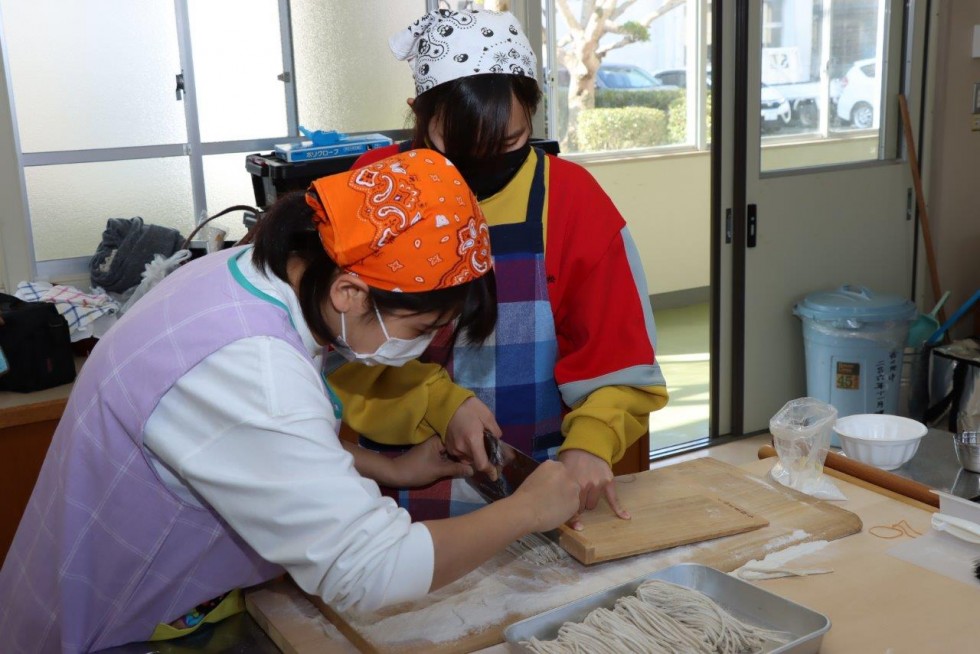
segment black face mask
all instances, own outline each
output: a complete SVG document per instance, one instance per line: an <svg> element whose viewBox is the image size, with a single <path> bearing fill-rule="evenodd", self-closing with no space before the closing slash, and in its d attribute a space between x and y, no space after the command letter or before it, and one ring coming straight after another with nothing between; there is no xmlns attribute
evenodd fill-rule
<svg viewBox="0 0 980 654"><path fill-rule="evenodd" d="M504 188L513 178L526 160L531 149L530 141L519 148L488 159L471 160L459 158L453 160L462 176L476 196L478 200L482 200L495 194Z"/></svg>

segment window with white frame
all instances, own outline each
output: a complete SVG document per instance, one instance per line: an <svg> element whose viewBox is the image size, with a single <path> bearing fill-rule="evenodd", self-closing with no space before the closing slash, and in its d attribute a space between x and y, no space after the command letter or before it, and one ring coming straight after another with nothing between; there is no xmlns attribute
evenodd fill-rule
<svg viewBox="0 0 980 654"><path fill-rule="evenodd" d="M0 26L19 165L22 169L27 210L27 243L3 243L4 248L28 247L37 278L84 273L109 218L140 216L148 223L174 227L186 236L202 216L234 204L255 204L244 156L296 136L298 125L349 132L405 128L405 98L412 94L412 81L405 64L388 56L387 38L426 11L426 1L362 0L356 3L302 3L283 0L94 0L86 2L0 0ZM224 224L233 239L244 231L239 221ZM365 61L370 61L370 75L365 74Z"/></svg>
<svg viewBox="0 0 980 654"><path fill-rule="evenodd" d="M710 3L706 0L546 0L542 3L544 35L544 66L546 75L548 135L558 140L564 153L598 153L668 147L705 148L707 139L707 102L710 74L707 63Z"/></svg>
<svg viewBox="0 0 980 654"><path fill-rule="evenodd" d="M429 0L364 0L348 4L275 0L98 0L85 2L0 0L0 32L17 148L17 165L21 168L27 210L25 242L3 242L6 252L27 250L38 278L83 273L109 217L138 217L188 233L200 217L234 204L251 204L255 199L243 158L297 134L297 126L353 132L403 129L409 124L405 99L413 94L408 66L388 55L387 38L436 4ZM563 153L629 156L708 148L710 105L710 0L529 0L512 3L540 16L547 136L559 140ZM883 22L887 0L766 0L763 14L762 93L763 147L780 146L788 140L825 141L857 137L874 142L827 159L830 163L876 158L883 73ZM764 159L765 170L797 165L793 158ZM232 239L244 230L237 222L225 222ZM485 8L509 8L510 3L485 1Z"/></svg>
<svg viewBox="0 0 980 654"><path fill-rule="evenodd" d="M563 153L614 153L620 157L693 148L707 150L710 127L710 0L541 0L548 136L560 142ZM761 146L766 149L799 144L813 148L830 143L817 155L804 149L778 157L763 157L766 170L815 164L837 164L878 158L884 35L883 21L890 0L764 0L761 13L762 81L760 101Z"/></svg>
<svg viewBox="0 0 980 654"><path fill-rule="evenodd" d="M886 66L886 21L891 0L765 0L762 9L761 79L762 83L762 168L767 171L818 165L833 165L879 159L884 155L880 150L882 122L882 83ZM765 151L791 142L808 142L815 146L809 153L798 148L787 156Z"/></svg>

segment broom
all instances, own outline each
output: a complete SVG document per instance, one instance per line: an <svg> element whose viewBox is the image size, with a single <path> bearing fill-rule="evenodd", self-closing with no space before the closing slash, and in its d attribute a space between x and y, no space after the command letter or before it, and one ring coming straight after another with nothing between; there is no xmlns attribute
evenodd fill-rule
<svg viewBox="0 0 980 654"><path fill-rule="evenodd" d="M907 101L904 94L899 94L899 103L904 133L908 154L908 160L913 180L920 220L927 261L930 273L931 287L934 301L938 301L942 293L931 233L930 223L924 197ZM938 314L940 324L947 322L944 308L940 306Z"/></svg>

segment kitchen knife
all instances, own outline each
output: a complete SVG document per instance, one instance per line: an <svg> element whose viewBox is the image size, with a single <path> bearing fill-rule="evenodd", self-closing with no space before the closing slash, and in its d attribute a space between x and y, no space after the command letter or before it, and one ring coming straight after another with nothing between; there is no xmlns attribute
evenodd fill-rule
<svg viewBox="0 0 980 654"><path fill-rule="evenodd" d="M489 502L497 501L512 494L520 485L539 465L534 459L500 440L487 431L484 435L484 443L489 461L498 470L497 479L493 480L487 473L475 470L474 475L466 478L467 483Z"/></svg>
<svg viewBox="0 0 980 654"><path fill-rule="evenodd" d="M492 502L502 499L510 495L532 474L539 464L535 459L493 436L489 431L484 431L484 444L488 458L498 471L497 480L492 480L488 474L476 470L472 476L466 478L466 482L485 500ZM560 546L560 529L555 529L539 533Z"/></svg>

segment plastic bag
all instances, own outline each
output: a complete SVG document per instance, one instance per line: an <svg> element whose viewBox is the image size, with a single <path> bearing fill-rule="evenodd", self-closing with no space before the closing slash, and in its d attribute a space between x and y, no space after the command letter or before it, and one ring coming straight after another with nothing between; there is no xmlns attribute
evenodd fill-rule
<svg viewBox="0 0 980 654"><path fill-rule="evenodd" d="M788 402L770 421L770 430L779 459L770 473L773 479L786 486L820 499L845 500L846 496L823 474L823 466L829 447L833 427L837 417L837 409L828 403L814 398L805 397Z"/></svg>
<svg viewBox="0 0 980 654"><path fill-rule="evenodd" d="M161 255L155 255L152 261L148 262L142 274L142 280L120 310L118 315L123 315L144 295L180 265L191 257L191 251L182 248L169 257L165 258Z"/></svg>

